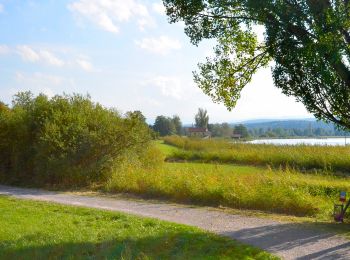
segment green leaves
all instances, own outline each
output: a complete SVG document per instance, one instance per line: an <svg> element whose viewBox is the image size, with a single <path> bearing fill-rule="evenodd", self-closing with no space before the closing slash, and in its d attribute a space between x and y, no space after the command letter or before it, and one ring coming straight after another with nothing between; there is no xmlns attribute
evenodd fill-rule
<svg viewBox="0 0 350 260"><path fill-rule="evenodd" d="M268 53L265 47L258 44L257 37L253 32L249 31L238 30L230 33L227 32L224 37L218 39L218 43L215 49L215 58L208 58L206 63L199 64L199 73L194 71L194 80L203 91L203 92L211 97L214 102L223 102L227 108L231 110L235 107L237 101L240 97L240 92L251 80L252 76L258 69L267 65L270 60Z"/></svg>
<svg viewBox="0 0 350 260"><path fill-rule="evenodd" d="M350 2L342 0L302 0L298 1L282 0L246 0L242 1L234 0L229 1L199 0L186 1L178 0L163 0L170 22L184 21L186 25L185 32L190 38L194 45L205 39L216 39L215 56L207 59L205 63L199 64L199 71L194 73L194 78L199 87L216 102L224 103L228 109L233 109L240 96L240 92L250 81L259 68L267 66L272 59L274 61L273 74L275 85L287 95L293 96L304 104L308 110L319 119L331 121L344 128L350 129ZM253 29L255 25L262 25L265 29L264 42L258 43Z"/></svg>
<svg viewBox="0 0 350 260"><path fill-rule="evenodd" d="M5 176L6 181L33 182L40 184L68 185L84 185L93 182L101 182L111 175L114 167L127 154L133 154L133 156L143 156L143 150L149 146L151 138L150 131L141 113L137 111L128 113L125 118L113 110L107 109L91 101L90 96L72 95L56 96L50 99L43 95L35 97L29 92L16 94L12 108L0 110L0 175Z"/></svg>

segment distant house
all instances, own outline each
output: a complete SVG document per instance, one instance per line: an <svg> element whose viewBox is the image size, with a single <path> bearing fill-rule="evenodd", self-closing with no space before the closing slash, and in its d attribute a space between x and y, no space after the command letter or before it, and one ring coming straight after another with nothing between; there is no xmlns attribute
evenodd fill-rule
<svg viewBox="0 0 350 260"><path fill-rule="evenodd" d="M235 132L232 136L233 139L241 139L242 137L242 135L240 134L235 134Z"/></svg>
<svg viewBox="0 0 350 260"><path fill-rule="evenodd" d="M206 128L201 128L189 127L187 133L188 131L188 136L191 137L208 138L212 137L211 136L211 132Z"/></svg>

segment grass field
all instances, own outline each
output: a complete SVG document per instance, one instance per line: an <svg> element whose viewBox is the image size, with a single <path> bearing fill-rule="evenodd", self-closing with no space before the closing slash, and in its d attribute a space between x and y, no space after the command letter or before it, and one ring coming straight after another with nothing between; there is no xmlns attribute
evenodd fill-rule
<svg viewBox="0 0 350 260"><path fill-rule="evenodd" d="M156 220L136 217L124 214L92 209L57 205L48 203L19 200L0 196L0 259L130 259L276 259L267 253L255 248L190 227Z"/></svg>
<svg viewBox="0 0 350 260"><path fill-rule="evenodd" d="M171 145L165 144L163 140L158 140L153 142L155 143L157 148L165 155L167 156L171 156L173 153L181 151L182 150L176 147Z"/></svg>
<svg viewBox="0 0 350 260"><path fill-rule="evenodd" d="M234 163L238 164L257 165L265 166L268 165L275 168L284 167L289 167L300 170L319 170L331 172L341 172L345 174L349 174L350 164L350 146L311 146L305 145L287 146L289 145L282 146L259 144L230 143L229 141L221 140L207 140L183 138L174 136L164 138L164 143L180 148L168 154L168 158L191 161L203 162Z"/></svg>
<svg viewBox="0 0 350 260"><path fill-rule="evenodd" d="M144 197L160 198L180 202L203 205L220 206L236 209L260 210L264 212L284 214L292 216L301 216L323 221L332 221L333 204L337 201L340 191L350 191L350 177L335 175L331 172L319 171L308 171L307 173L285 167L275 169L268 167L248 165L218 164L211 161L211 163L196 163L192 162L172 163L165 163L162 167L149 170L138 168L131 168L127 170L115 172L106 185L106 191L138 194ZM157 145L169 159L182 148L170 146L159 141ZM223 141L213 142L218 147L224 147L231 144ZM206 141L194 141L194 144L204 145ZM204 149L203 146L191 149Z"/></svg>
<svg viewBox="0 0 350 260"><path fill-rule="evenodd" d="M151 171L140 169L133 169L128 171L116 172L107 185L107 190L113 192L126 192L146 196L166 199L179 202L185 202L203 205L224 206L239 209L248 209L287 214L297 216L309 216L324 220L330 220L334 202L338 197L339 190L350 190L350 178L310 174L304 174L291 170L279 170L250 166L222 165L195 163L165 163L163 168Z"/></svg>

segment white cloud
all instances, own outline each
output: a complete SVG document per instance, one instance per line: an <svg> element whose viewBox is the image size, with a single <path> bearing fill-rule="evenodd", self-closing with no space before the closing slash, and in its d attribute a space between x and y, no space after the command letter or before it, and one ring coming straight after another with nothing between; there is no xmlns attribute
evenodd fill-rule
<svg viewBox="0 0 350 260"><path fill-rule="evenodd" d="M71 68L78 67L86 71L90 72L94 69L93 65L89 60L87 56L80 55L76 55L70 51L60 51L60 55L65 55L65 59L59 58L56 53L53 52L46 49L42 49L34 48L30 46L26 45L21 45L16 47L16 53L25 61L35 63L40 63L49 65L57 67L63 67L63 66ZM11 52L11 50L8 46L4 45L0 45L0 54L6 54ZM70 57L73 56L73 58Z"/></svg>
<svg viewBox="0 0 350 260"><path fill-rule="evenodd" d="M93 66L90 61L86 60L87 59L78 58L76 61L76 62L80 67L81 68L86 71L90 72L93 71Z"/></svg>
<svg viewBox="0 0 350 260"><path fill-rule="evenodd" d="M5 55L9 53L10 53L10 48L6 45L0 45L0 55Z"/></svg>
<svg viewBox="0 0 350 260"><path fill-rule="evenodd" d="M38 53L28 46L24 45L20 45L22 46L17 46L17 51L20 56L21 56L24 61L35 62L39 61L40 59L40 57Z"/></svg>
<svg viewBox="0 0 350 260"><path fill-rule="evenodd" d="M140 41L135 41L135 44L142 49L149 51L149 52L164 55L168 54L170 51L174 50L178 50L182 48L181 42L177 39L173 39L167 36L161 36L157 38L144 38Z"/></svg>
<svg viewBox="0 0 350 260"><path fill-rule="evenodd" d="M3 4L0 3L0 13L3 13L4 12L4 8Z"/></svg>
<svg viewBox="0 0 350 260"><path fill-rule="evenodd" d="M140 3L136 0L78 0L68 5L68 9L80 17L86 18L87 19L94 23L99 27L104 30L113 33L118 33L120 24L124 22L128 22L131 20L135 20L138 25L140 30L144 30L144 28L150 26L154 26L155 23L153 19L150 15L146 6Z"/></svg>
<svg viewBox="0 0 350 260"><path fill-rule="evenodd" d="M157 14L164 15L166 14L166 10L163 4L161 3L153 3L152 6L153 11L157 13Z"/></svg>
<svg viewBox="0 0 350 260"><path fill-rule="evenodd" d="M61 67L65 65L65 63L62 59L58 58L55 54L47 50L35 50L31 47L26 45L19 45L21 46L17 46L17 53L21 56L24 61L33 62L31 63L39 62L46 63L46 64L54 66Z"/></svg>
<svg viewBox="0 0 350 260"><path fill-rule="evenodd" d="M179 78L174 77L162 76L156 76L146 82L146 85L156 86L160 90L162 95L166 97L169 97L174 98L179 100L187 98L186 97L186 92L183 86L185 86L184 85Z"/></svg>
<svg viewBox="0 0 350 260"><path fill-rule="evenodd" d="M46 50L41 50L40 52L39 50L40 57L42 60L48 64L55 66L62 67L64 65L64 61L55 56L54 54Z"/></svg>

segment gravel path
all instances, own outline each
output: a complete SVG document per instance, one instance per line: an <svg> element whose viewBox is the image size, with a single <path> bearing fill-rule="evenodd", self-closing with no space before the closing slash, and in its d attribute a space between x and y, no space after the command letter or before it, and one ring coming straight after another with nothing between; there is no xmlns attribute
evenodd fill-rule
<svg viewBox="0 0 350 260"><path fill-rule="evenodd" d="M301 224L284 223L266 219L256 218L230 214L205 208L201 208L181 205L141 202L129 200L99 197L72 195L62 193L45 191L41 190L17 188L0 185L0 194L7 195L23 199L30 199L55 202L63 204L83 206L124 212L142 216L150 217L183 224L191 225L253 245L275 254L285 259L350 259L350 241L338 236L333 233L311 228Z"/></svg>

